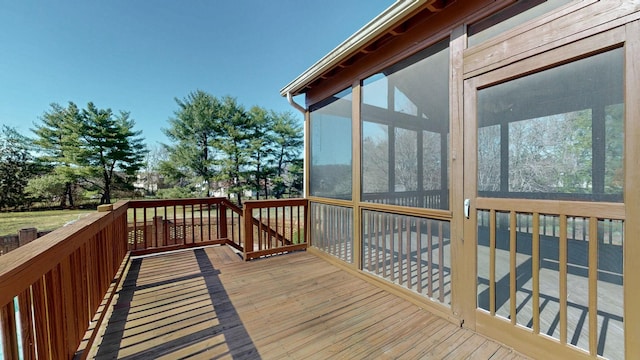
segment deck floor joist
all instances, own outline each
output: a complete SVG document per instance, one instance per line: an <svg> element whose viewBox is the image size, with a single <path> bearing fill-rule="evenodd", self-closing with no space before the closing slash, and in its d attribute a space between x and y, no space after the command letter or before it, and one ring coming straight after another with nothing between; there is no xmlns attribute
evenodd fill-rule
<svg viewBox="0 0 640 360"><path fill-rule="evenodd" d="M110 308L90 357L97 359L232 359L376 359L419 358L442 359L525 359L522 355L428 312L421 308L311 254L303 252L244 262L225 245L136 258L132 259L129 270Z"/></svg>

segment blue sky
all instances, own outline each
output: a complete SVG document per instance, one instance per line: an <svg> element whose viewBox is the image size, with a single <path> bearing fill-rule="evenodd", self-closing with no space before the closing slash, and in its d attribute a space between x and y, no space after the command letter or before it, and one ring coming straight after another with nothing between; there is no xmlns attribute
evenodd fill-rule
<svg viewBox="0 0 640 360"><path fill-rule="evenodd" d="M167 141L161 130L177 108L174 98L184 98L189 92L200 89L217 96L232 95L247 108L256 105L277 111L290 111L303 119L279 94L280 89L391 4L394 0L325 0L321 1L297 0L208 0L154 0L66 1L0 0L0 124L16 127L21 134L32 136L30 130L53 101L65 106L69 100L83 107L92 100L98 107L129 111L149 145Z"/></svg>

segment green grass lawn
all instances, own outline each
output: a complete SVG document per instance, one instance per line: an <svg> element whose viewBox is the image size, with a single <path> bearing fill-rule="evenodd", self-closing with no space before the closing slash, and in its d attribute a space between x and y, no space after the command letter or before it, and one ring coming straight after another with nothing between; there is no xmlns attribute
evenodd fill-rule
<svg viewBox="0 0 640 360"><path fill-rule="evenodd" d="M17 234L20 229L34 227L41 231L53 230L58 228L71 221L76 220L91 213L95 212L95 210L51 210L49 211L15 212L11 213L0 213L0 236L11 235Z"/></svg>

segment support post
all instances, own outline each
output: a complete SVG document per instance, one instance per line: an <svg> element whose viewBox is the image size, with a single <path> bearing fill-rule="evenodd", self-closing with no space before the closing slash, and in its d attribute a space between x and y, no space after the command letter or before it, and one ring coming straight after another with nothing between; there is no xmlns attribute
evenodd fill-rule
<svg viewBox="0 0 640 360"><path fill-rule="evenodd" d="M244 260L246 261L250 260L248 257L248 253L253 252L253 226L252 222L253 216L253 209L245 204L243 210L243 216L245 232L244 253Z"/></svg>
<svg viewBox="0 0 640 360"><path fill-rule="evenodd" d="M28 243L36 239L37 237L37 229L35 228L26 228L19 230L18 236L19 246L23 246Z"/></svg>

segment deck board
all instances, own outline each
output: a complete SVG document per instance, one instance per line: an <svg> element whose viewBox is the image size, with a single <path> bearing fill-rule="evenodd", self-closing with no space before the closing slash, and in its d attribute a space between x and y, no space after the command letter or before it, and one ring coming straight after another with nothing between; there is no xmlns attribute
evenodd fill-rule
<svg viewBox="0 0 640 360"><path fill-rule="evenodd" d="M109 311L108 318L90 355L93 359L172 359L187 358L280 359L323 358L376 359L409 358L487 359L507 356L517 359L526 359L517 353L470 331L459 327L322 260L314 255L303 252L244 262L225 245L143 257L133 259L128 273Z"/></svg>

